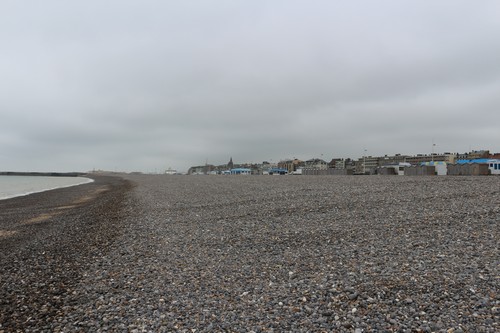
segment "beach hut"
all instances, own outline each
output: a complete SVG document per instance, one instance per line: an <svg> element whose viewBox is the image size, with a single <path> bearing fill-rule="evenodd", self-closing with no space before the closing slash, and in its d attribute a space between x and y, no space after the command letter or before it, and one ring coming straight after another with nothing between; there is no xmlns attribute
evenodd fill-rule
<svg viewBox="0 0 500 333"><path fill-rule="evenodd" d="M470 160L459 160L458 159L457 164L464 166L467 165L475 165L473 164L485 165L489 171L489 174L494 175L500 175L500 159L474 159ZM485 174L484 170L479 170L481 169L474 168L474 175L481 175Z"/></svg>
<svg viewBox="0 0 500 333"><path fill-rule="evenodd" d="M405 168L411 167L411 163L401 162L399 163L393 163L384 165L378 168L377 169L378 174L381 175L405 175Z"/></svg>
<svg viewBox="0 0 500 333"><path fill-rule="evenodd" d="M433 161L429 162L422 162L421 165L424 166L434 166L435 168L435 174L439 176L446 176L448 172L447 163L443 161Z"/></svg>

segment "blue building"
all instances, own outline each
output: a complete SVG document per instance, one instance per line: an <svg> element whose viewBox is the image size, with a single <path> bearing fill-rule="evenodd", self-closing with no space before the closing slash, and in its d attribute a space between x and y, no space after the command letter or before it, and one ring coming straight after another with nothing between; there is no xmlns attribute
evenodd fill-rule
<svg viewBox="0 0 500 333"><path fill-rule="evenodd" d="M230 170L231 174L232 175L250 175L252 170L248 168L235 168Z"/></svg>
<svg viewBox="0 0 500 333"><path fill-rule="evenodd" d="M272 168L268 170L270 176L271 175L286 175L288 173L288 169L282 168Z"/></svg>

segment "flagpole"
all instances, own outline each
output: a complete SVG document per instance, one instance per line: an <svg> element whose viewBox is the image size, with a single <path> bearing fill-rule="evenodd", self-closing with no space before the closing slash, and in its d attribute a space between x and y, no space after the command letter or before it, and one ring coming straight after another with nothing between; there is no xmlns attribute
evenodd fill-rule
<svg viewBox="0 0 500 333"><path fill-rule="evenodd" d="M431 158L433 164L434 161L434 147L437 145L434 143L434 139L432 142L432 153Z"/></svg>

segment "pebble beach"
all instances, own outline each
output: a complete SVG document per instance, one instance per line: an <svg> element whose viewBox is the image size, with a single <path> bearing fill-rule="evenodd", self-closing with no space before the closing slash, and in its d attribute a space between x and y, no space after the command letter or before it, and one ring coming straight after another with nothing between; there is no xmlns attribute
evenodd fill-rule
<svg viewBox="0 0 500 333"><path fill-rule="evenodd" d="M96 176L93 183L0 201L0 332L387 332L500 332L500 177L298 176L199 176L121 175L117 176Z"/></svg>

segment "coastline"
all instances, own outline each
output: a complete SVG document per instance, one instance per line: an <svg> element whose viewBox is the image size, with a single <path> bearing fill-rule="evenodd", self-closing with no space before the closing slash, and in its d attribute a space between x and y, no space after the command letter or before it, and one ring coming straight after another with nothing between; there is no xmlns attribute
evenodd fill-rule
<svg viewBox="0 0 500 333"><path fill-rule="evenodd" d="M87 175L87 173L77 172L27 172L7 171L0 171L0 176L4 175L13 176L41 176L62 177L74 177L83 176Z"/></svg>
<svg viewBox="0 0 500 333"><path fill-rule="evenodd" d="M15 198L48 191L82 185L93 182L95 180L90 177L82 175L74 176L67 176L60 174L56 176L55 175L41 174L31 174L9 173L10 174L3 173L5 174L0 174L0 176L16 177L20 176L21 177L55 177L74 178L78 178L82 180L81 182L73 184L64 185L60 185L46 188L38 190L25 192L6 196L0 196L0 201L3 200Z"/></svg>

